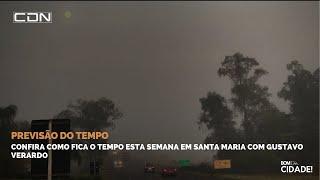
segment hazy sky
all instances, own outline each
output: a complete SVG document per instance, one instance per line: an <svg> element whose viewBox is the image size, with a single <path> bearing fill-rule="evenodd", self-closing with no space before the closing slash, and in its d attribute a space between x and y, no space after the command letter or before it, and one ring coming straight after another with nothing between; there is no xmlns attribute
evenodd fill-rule
<svg viewBox="0 0 320 180"><path fill-rule="evenodd" d="M97 2L93 3L79 2L54 2L46 3L0 2L0 79L1 83L0 106L15 104L19 109L18 120L46 119L51 118L65 107L69 103L79 98L91 99L106 97L115 101L126 116L116 124L116 129L111 132L111 138L116 141L145 142L145 141L178 143L187 142L201 143L207 133L204 129L199 130L196 122L200 112L199 98L205 96L208 91L215 91L229 98L230 80L218 77L217 70L224 56L240 52L247 56L255 57L269 74L261 80L262 84L268 85L273 96L272 100L282 110L287 110L288 106L284 101L278 99L276 94L287 77L286 64L295 59L299 60L308 69L314 71L319 65L319 2L152 2ZM53 24L12 24L12 11L53 11ZM63 16L67 10L71 12L70 19Z"/></svg>

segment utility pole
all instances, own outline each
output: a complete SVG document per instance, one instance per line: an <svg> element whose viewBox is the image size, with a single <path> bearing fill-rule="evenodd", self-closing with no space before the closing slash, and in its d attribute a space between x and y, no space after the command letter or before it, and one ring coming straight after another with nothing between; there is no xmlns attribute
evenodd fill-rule
<svg viewBox="0 0 320 180"><path fill-rule="evenodd" d="M48 175L47 179L50 180L52 180L52 150L48 150ZM52 120L49 120L48 131L50 134L52 131ZM52 144L52 140L53 139L49 138L49 144Z"/></svg>

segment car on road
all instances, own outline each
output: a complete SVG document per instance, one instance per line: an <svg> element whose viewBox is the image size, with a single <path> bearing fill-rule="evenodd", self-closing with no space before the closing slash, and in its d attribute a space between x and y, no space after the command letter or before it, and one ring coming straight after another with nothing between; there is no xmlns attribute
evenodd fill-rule
<svg viewBox="0 0 320 180"><path fill-rule="evenodd" d="M155 166L153 164L149 163L145 163L144 170L145 173L155 173Z"/></svg>
<svg viewBox="0 0 320 180"><path fill-rule="evenodd" d="M115 160L114 163L114 168L123 168L124 167L123 162L124 161L119 160Z"/></svg>
<svg viewBox="0 0 320 180"><path fill-rule="evenodd" d="M162 176L176 176L177 174L177 168L173 167L165 167L163 168L162 168L160 173L161 173Z"/></svg>

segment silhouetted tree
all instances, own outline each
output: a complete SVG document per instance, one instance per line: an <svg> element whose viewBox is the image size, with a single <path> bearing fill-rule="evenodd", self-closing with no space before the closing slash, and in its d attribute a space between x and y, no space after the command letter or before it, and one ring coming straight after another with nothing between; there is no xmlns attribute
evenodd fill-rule
<svg viewBox="0 0 320 180"><path fill-rule="evenodd" d="M282 98L290 103L290 115L295 124L294 129L296 133L296 139L304 144L304 157L302 157L303 160L316 161L313 163L318 164L317 160L319 159L319 97L319 68L313 73L305 69L302 64L297 61L293 61L287 65L287 68L290 72L286 82L285 81L282 88L278 94L280 98Z"/></svg>
<svg viewBox="0 0 320 180"><path fill-rule="evenodd" d="M201 108L202 111L198 123L200 125L204 124L211 133L206 139L205 142L208 143L221 143L225 142L232 141L235 136L235 133L234 122L232 119L232 112L227 106L225 98L214 92L209 92L206 97L202 98L200 98Z"/></svg>
<svg viewBox="0 0 320 180"><path fill-rule="evenodd" d="M17 125L14 121L15 118L17 114L17 107L14 105L8 105L10 106L0 108L0 140L1 144L0 149L0 176L3 177L13 177L22 172L23 170L22 165L23 165L22 161L14 159L11 158L10 151L10 146L12 142L10 135L11 131L15 130L17 129Z"/></svg>
<svg viewBox="0 0 320 180"><path fill-rule="evenodd" d="M79 128L85 130L99 130L110 127L114 128L114 121L121 118L122 114L116 106L113 101L106 98L101 98L97 100L88 100L90 101L79 99L73 104L69 104L67 108L59 113L55 118L67 118L71 120L73 128Z"/></svg>
<svg viewBox="0 0 320 180"><path fill-rule="evenodd" d="M15 117L17 113L17 107L14 105L9 105L9 106L2 108L0 108L0 123L1 132L8 132L13 128L15 127L14 120Z"/></svg>
<svg viewBox="0 0 320 180"><path fill-rule="evenodd" d="M106 128L114 128L114 121L121 118L122 114L118 108L113 101L103 97L97 100L87 100L79 99L73 104L69 104L67 108L59 113L55 118L65 118L71 120L71 124L73 129L78 129L90 131L95 131L102 130ZM71 151L71 159L77 161L78 165L82 164L84 158L90 157L91 160L94 159L94 161L103 161L101 160L107 152L100 151L102 152L92 151L85 152L75 151ZM83 141L81 140L71 140L74 141Z"/></svg>
<svg viewBox="0 0 320 180"><path fill-rule="evenodd" d="M257 129L257 117L262 111L266 111L273 105L269 102L269 98L270 94L267 87L259 85L257 81L264 75L267 74L267 71L263 69L258 67L259 63L253 58L243 56L241 53L236 53L231 56L226 56L220 67L218 71L219 76L228 76L233 83L231 90L232 96L231 100L235 109L242 114L242 126L244 129L244 134L249 138L255 137Z"/></svg>
<svg viewBox="0 0 320 180"><path fill-rule="evenodd" d="M209 92L206 98L200 98L201 108L202 112L198 123L203 124L210 130L210 134L205 140L206 143L241 143L268 142L266 143L285 141L288 134L290 134L290 124L286 114L278 110L276 106L269 101L270 94L267 87L259 84L258 81L261 77L267 74L267 71L259 67L259 63L256 59L244 56L240 53L235 53L234 55L225 57L218 71L218 76L227 76L232 81L231 94L231 102L233 106L232 110L228 107L226 99L214 92ZM232 159L234 169L245 172L259 171L263 169L275 170L280 158L278 154L274 152L263 152L259 151L255 152L237 151L218 151L217 157L221 159ZM237 129L234 125L234 119L240 115L242 128Z"/></svg>

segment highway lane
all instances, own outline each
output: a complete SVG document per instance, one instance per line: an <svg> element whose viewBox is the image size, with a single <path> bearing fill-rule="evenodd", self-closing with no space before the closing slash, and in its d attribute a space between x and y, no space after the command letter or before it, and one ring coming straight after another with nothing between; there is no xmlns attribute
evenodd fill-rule
<svg viewBox="0 0 320 180"><path fill-rule="evenodd" d="M216 177L212 175L203 173L196 173L192 172L178 171L177 176L169 177L163 177L159 172L153 173L144 173L143 171L139 172L123 172L119 171L112 174L112 176L109 176L109 179L120 180L137 180L135 179L144 180L171 180L169 179L176 180L200 180L198 179L205 180L211 180L215 179L216 180L220 180L221 178Z"/></svg>

